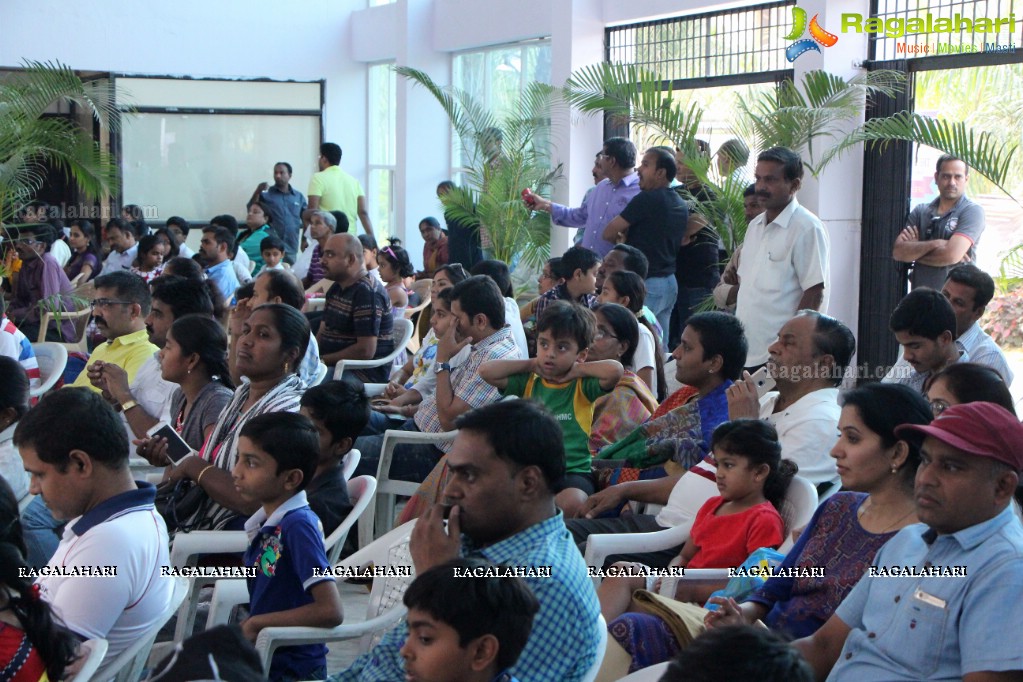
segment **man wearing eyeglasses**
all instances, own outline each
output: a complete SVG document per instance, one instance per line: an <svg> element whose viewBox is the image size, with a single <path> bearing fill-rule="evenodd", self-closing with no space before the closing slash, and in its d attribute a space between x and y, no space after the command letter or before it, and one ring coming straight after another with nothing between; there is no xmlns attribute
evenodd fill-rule
<svg viewBox="0 0 1023 682"><path fill-rule="evenodd" d="M42 307L49 310L68 310L70 302L63 297L72 290L69 280L53 255L48 252L53 238L52 228L44 224L22 226L13 236L14 247L23 263L7 314L30 341L38 338ZM72 340L75 335L75 328L71 320L64 320L59 328L47 329L46 339L55 341Z"/></svg>
<svg viewBox="0 0 1023 682"><path fill-rule="evenodd" d="M101 370L104 364L114 364L126 371L128 384L134 381L136 373L146 360L160 349L149 340L145 322L151 308L151 296L149 287L142 278L129 272L115 272L99 276L95 281L96 295L92 303L93 320L106 338L106 342L96 347L89 359L87 371L83 371L71 385L101 392L100 388L93 385L89 378L89 370L95 374ZM134 400L129 400L119 406L124 412L131 409L137 405Z"/></svg>

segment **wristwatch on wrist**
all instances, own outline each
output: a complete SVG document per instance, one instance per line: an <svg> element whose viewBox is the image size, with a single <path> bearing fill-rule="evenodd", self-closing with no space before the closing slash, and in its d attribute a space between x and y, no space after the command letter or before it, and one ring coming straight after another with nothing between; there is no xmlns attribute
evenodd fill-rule
<svg viewBox="0 0 1023 682"><path fill-rule="evenodd" d="M134 400L130 398L127 402L121 403L120 407L122 412L126 412L134 407L135 407L139 404Z"/></svg>
<svg viewBox="0 0 1023 682"><path fill-rule="evenodd" d="M438 362L437 365L436 372L446 371L451 372L451 365L447 362Z"/></svg>

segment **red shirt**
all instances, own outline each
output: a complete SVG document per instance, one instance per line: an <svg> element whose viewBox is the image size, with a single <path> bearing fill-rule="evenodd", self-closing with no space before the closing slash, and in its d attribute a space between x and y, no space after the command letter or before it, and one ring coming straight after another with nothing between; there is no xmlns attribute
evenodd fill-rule
<svg viewBox="0 0 1023 682"><path fill-rule="evenodd" d="M698 512L692 527L690 539L698 548L687 568L727 568L740 566L754 550L764 547L777 548L784 540L784 525L780 515L773 505L765 501L737 514L714 516L725 500L718 495L705 502Z"/></svg>
<svg viewBox="0 0 1023 682"><path fill-rule="evenodd" d="M0 673L4 673L2 680L13 682L40 682L46 679L46 668L36 649L28 642L23 630L11 625L0 622ZM23 647L27 647L27 655L20 665L14 664L13 669L5 671L6 667L12 664L19 651Z"/></svg>

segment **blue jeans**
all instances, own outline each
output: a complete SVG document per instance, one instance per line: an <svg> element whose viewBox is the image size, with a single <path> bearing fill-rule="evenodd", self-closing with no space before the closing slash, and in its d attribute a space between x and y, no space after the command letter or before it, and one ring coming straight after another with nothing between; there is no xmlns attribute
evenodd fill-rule
<svg viewBox="0 0 1023 682"><path fill-rule="evenodd" d="M661 277L651 277L645 280L647 291L646 305L656 317L663 331L663 336L661 340L662 345L667 346L670 327L671 314L674 307L678 291L678 286L676 277L672 274Z"/></svg>
<svg viewBox="0 0 1023 682"><path fill-rule="evenodd" d="M444 453L438 448L430 444L413 443L396 445L388 477L394 480L412 481L420 484L433 469ZM360 463L353 475L370 475L376 477L382 448L383 435L359 436L354 445L361 453ZM395 430L416 432L420 431L411 417L400 426L390 427Z"/></svg>
<svg viewBox="0 0 1023 682"><path fill-rule="evenodd" d="M59 533L64 523L56 520L44 503L41 496L36 496L25 508L21 516L22 533L28 552L25 562L31 567L41 567L46 566L58 547L60 539Z"/></svg>

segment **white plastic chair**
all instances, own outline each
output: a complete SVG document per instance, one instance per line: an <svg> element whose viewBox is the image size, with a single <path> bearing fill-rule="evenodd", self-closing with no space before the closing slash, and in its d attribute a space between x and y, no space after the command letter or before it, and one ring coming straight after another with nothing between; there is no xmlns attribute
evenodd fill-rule
<svg viewBox="0 0 1023 682"><path fill-rule="evenodd" d="M353 448L345 455L342 461L342 475L345 481L349 481L361 460L361 452L357 449Z"/></svg>
<svg viewBox="0 0 1023 682"><path fill-rule="evenodd" d="M606 621L602 614L598 614L598 632L597 655L594 664L582 679L581 682L593 682L596 678L600 670L606 651L608 640L608 630Z"/></svg>
<svg viewBox="0 0 1023 682"><path fill-rule="evenodd" d="M98 669L104 658L108 649L108 640L100 638L85 640L80 646L81 655L85 656L85 660L78 672L73 678L70 678L70 682L88 682Z"/></svg>
<svg viewBox="0 0 1023 682"><path fill-rule="evenodd" d="M413 333L413 325L409 320L401 319L394 319L393 326L394 350L385 357L367 360L339 360L335 366L334 379L340 379L345 370L366 369L383 366L390 367L396 357L404 351Z"/></svg>
<svg viewBox="0 0 1023 682"><path fill-rule="evenodd" d="M59 313L61 324L68 319L73 322L76 332L76 338L63 340L60 344L69 352L80 352L88 355L87 334L88 322L92 314L91 308L87 307L78 311L67 311ZM46 334L51 322L57 319L52 312L47 311L42 314L37 342L42 343L46 342Z"/></svg>
<svg viewBox="0 0 1023 682"><path fill-rule="evenodd" d="M314 376L313 381L311 385L314 386L319 385L327 375L329 371L328 366L321 361L318 364L317 370Z"/></svg>
<svg viewBox="0 0 1023 682"><path fill-rule="evenodd" d="M589 536L584 557L588 566L602 567L608 556L615 554L630 554L660 551L673 548L687 541L691 526L680 526L650 533L606 534ZM797 475L793 479L787 492L780 511L785 527L785 539L779 550L784 553L794 544L791 535L794 530L804 527L809 521L817 507L817 495L815 487L806 479ZM696 476L683 476L679 484L696 485L706 480ZM687 569L687 575L705 571L723 571L726 578L728 569ZM675 582L671 579L664 579L662 583L662 588ZM595 584L599 582L599 578L595 578ZM706 493L706 487L700 486Z"/></svg>
<svg viewBox="0 0 1023 682"><path fill-rule="evenodd" d="M618 680L618 682L658 682L665 672L670 664L670 662L665 662L641 669Z"/></svg>
<svg viewBox="0 0 1023 682"><path fill-rule="evenodd" d="M784 540L777 550L786 555L794 544L793 531L803 528L808 524L818 506L818 498L815 486L807 479L797 475L793 479L779 510L784 523ZM660 594L667 596L674 596L679 581L720 583L728 580L728 568L687 569L683 577L666 577L661 582Z"/></svg>
<svg viewBox="0 0 1023 682"><path fill-rule="evenodd" d="M106 679L111 677L117 682L136 682L140 677L158 633L173 615L184 598L188 588L188 580L181 577L169 578L174 581L174 588L170 599L164 611L150 629L123 651L109 664L104 672Z"/></svg>
<svg viewBox="0 0 1023 682"><path fill-rule="evenodd" d="M193 531L176 535L171 550L170 564L178 568L197 565L199 555L217 553L242 553L250 546L246 531ZM332 565L338 559L351 529L371 507L377 488L377 481L371 476L360 476L348 482L348 492L354 507L341 523L323 541L328 560ZM189 578L189 587L187 597L181 604L175 629L174 641L179 642L187 638L196 615L201 587L231 579L224 577ZM357 456L359 451L353 451Z"/></svg>
<svg viewBox="0 0 1023 682"><path fill-rule="evenodd" d="M406 611L401 598L415 576L408 545L410 535L415 524L413 520L388 533L336 565L337 569L363 568L371 564L378 567L390 566L407 569L404 575L374 577L365 620L357 623L346 623L333 628L295 627L272 627L263 629L257 638L256 648L261 657L264 670L268 670L274 652L278 647L317 643L326 643L359 638L359 654L367 652L382 634L397 624ZM208 628L227 623L234 607L249 600L244 580L219 581L216 587L211 605Z"/></svg>
<svg viewBox="0 0 1023 682"><path fill-rule="evenodd" d="M416 492L420 484L415 482L395 480L390 477L390 467L393 460L395 446L402 444L428 444L439 445L453 440L458 431L430 433L396 430L387 430L384 435L376 477L377 485L376 504L359 528L359 547L367 547L374 539L378 527L383 534L393 527L395 510L398 495L411 496Z"/></svg>
<svg viewBox="0 0 1023 682"><path fill-rule="evenodd" d="M62 344L51 342L36 343L32 345L39 367L41 376L40 385L30 390L30 398L38 398L54 387L63 374L67 363L68 355L67 349Z"/></svg>

